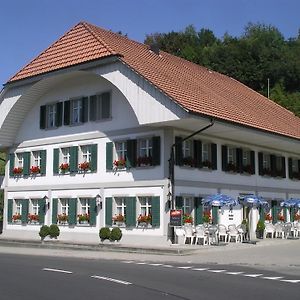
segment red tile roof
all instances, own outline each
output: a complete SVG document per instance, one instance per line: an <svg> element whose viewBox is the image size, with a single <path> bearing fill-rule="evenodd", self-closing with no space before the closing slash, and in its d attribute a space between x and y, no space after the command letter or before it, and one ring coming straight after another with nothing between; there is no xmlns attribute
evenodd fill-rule
<svg viewBox="0 0 300 300"><path fill-rule="evenodd" d="M184 108L190 112L212 117L295 138L300 139L300 119L292 113L232 78L207 69L162 51L158 55L149 50L148 46L134 41L115 33L100 28L87 23L81 22L74 27L68 32L10 79L11 82L35 76L79 64L112 56L117 56L126 64Z"/></svg>

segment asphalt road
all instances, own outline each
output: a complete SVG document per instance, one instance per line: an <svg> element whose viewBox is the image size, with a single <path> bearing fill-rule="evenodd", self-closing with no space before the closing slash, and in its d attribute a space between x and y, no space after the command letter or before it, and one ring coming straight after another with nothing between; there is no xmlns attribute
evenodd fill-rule
<svg viewBox="0 0 300 300"><path fill-rule="evenodd" d="M204 265L168 263L161 263L146 261L89 260L74 258L30 256L7 254L0 254L0 261L1 270L0 275L0 300L7 300L47 299L82 300L95 298L112 300L117 299L141 299L145 300L152 299L220 299L224 300L270 299L274 300L286 298L299 299L300 276L285 275L269 271L264 271L238 266Z"/></svg>

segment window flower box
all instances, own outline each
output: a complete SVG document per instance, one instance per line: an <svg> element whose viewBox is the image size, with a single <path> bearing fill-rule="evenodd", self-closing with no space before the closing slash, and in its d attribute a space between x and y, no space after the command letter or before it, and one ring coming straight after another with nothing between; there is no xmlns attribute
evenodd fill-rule
<svg viewBox="0 0 300 300"><path fill-rule="evenodd" d="M211 214L209 211L204 211L202 218L203 223L211 223L212 219Z"/></svg>
<svg viewBox="0 0 300 300"><path fill-rule="evenodd" d="M263 176L271 176L272 172L271 173L271 169L267 168L263 168L262 173Z"/></svg>
<svg viewBox="0 0 300 300"><path fill-rule="evenodd" d="M193 224L193 219L191 215L189 214L184 214L183 217L183 223L186 224Z"/></svg>
<svg viewBox="0 0 300 300"><path fill-rule="evenodd" d="M188 157L184 157L182 160L183 166L194 167L195 167L195 160L190 156Z"/></svg>
<svg viewBox="0 0 300 300"><path fill-rule="evenodd" d="M13 215L12 218L12 222L16 224L20 224L21 223L22 215L18 213L17 213Z"/></svg>
<svg viewBox="0 0 300 300"><path fill-rule="evenodd" d="M83 162L78 165L79 170L85 172L89 170L90 169L90 165L89 162Z"/></svg>
<svg viewBox="0 0 300 300"><path fill-rule="evenodd" d="M31 224L39 224L39 216L35 214L28 214L28 223Z"/></svg>
<svg viewBox="0 0 300 300"><path fill-rule="evenodd" d="M30 173L32 174L36 174L40 173L40 167L38 166L31 166L30 169Z"/></svg>
<svg viewBox="0 0 300 300"><path fill-rule="evenodd" d="M13 174L16 175L21 175L23 172L23 168L21 167L15 167L13 170Z"/></svg>
<svg viewBox="0 0 300 300"><path fill-rule="evenodd" d="M152 157L150 156L145 156L143 157L138 157L137 161L137 165L140 166L151 166L152 164Z"/></svg>
<svg viewBox="0 0 300 300"><path fill-rule="evenodd" d="M69 164L67 163L62 163L59 167L60 171L63 173L70 171L69 170Z"/></svg>
<svg viewBox="0 0 300 300"><path fill-rule="evenodd" d="M254 170L252 166L250 165L243 165L242 169L243 171L244 172L249 174L253 174L254 172Z"/></svg>
<svg viewBox="0 0 300 300"><path fill-rule="evenodd" d="M121 169L126 167L126 160L122 158L118 160L115 160L113 163L113 164L116 169Z"/></svg>
<svg viewBox="0 0 300 300"><path fill-rule="evenodd" d="M294 220L296 221L300 221L300 214L298 213L297 212L294 216Z"/></svg>
<svg viewBox="0 0 300 300"><path fill-rule="evenodd" d="M211 169L212 168L212 164L211 161L207 160L204 160L202 163L202 167L205 168Z"/></svg>
<svg viewBox="0 0 300 300"><path fill-rule="evenodd" d="M231 162L229 162L226 167L226 171L229 172L235 172L233 173L237 172L237 167L235 163Z"/></svg>
<svg viewBox="0 0 300 300"><path fill-rule="evenodd" d="M68 224L68 215L64 214L58 214L57 216L57 220L59 224L64 225Z"/></svg>
<svg viewBox="0 0 300 300"><path fill-rule="evenodd" d="M143 227L147 227L151 224L152 218L153 217L149 214L150 215L141 215L141 213L138 217L137 221L138 225L139 226Z"/></svg>
<svg viewBox="0 0 300 300"><path fill-rule="evenodd" d="M300 180L300 172L292 172L292 177L293 179L297 179Z"/></svg>
<svg viewBox="0 0 300 300"><path fill-rule="evenodd" d="M116 215L112 217L113 225L122 226L124 225L125 221L125 217L123 215L119 214L120 215Z"/></svg>
<svg viewBox="0 0 300 300"><path fill-rule="evenodd" d="M78 214L77 219L79 224L89 224L90 218L89 214Z"/></svg>
<svg viewBox="0 0 300 300"><path fill-rule="evenodd" d="M280 222L284 222L285 220L283 215L281 214L278 215L278 219Z"/></svg>

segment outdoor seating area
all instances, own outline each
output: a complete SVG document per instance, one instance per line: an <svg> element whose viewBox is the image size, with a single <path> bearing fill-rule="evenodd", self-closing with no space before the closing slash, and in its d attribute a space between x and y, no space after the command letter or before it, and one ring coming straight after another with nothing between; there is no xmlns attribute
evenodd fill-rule
<svg viewBox="0 0 300 300"><path fill-rule="evenodd" d="M264 234L264 238L279 238L283 239L292 238L300 238L300 223L299 221L295 221L293 222L278 222L274 224L266 222L265 225Z"/></svg>

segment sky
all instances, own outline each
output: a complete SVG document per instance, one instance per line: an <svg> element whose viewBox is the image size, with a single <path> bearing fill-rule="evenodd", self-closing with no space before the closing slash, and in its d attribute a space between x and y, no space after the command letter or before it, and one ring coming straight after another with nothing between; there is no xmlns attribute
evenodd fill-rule
<svg viewBox="0 0 300 300"><path fill-rule="evenodd" d="M158 32L182 31L189 25L194 25L197 31L203 28L211 29L217 37L222 38L225 33L238 37L242 35L246 26L249 22L276 26L286 39L298 36L300 25L300 0L294 0L122 0L5 0L0 0L0 84L6 83L12 76L65 33L79 22L84 21L115 32L120 31L132 39L143 42L147 34Z"/></svg>

